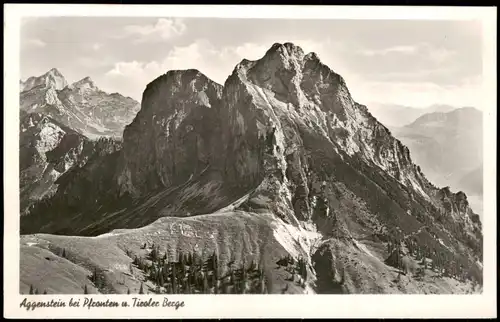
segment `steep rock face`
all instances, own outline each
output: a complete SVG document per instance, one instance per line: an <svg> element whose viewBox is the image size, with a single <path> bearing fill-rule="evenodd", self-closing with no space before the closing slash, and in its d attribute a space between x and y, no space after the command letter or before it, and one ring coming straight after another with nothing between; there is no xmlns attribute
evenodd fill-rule
<svg viewBox="0 0 500 322"><path fill-rule="evenodd" d="M125 97L117 93L109 94L96 87L93 81L88 77L69 85L64 78L57 70L53 69L43 76L29 78L25 84L21 86L20 101L21 110L30 113L35 112L44 114L59 122L88 137L95 138L102 136L109 136L117 138L121 138L124 127L132 121L139 108L139 103L129 97Z"/></svg>
<svg viewBox="0 0 500 322"><path fill-rule="evenodd" d="M76 132L45 115L38 113L21 113L20 132L20 180L21 202L21 210L24 215L34 203L42 199L51 197L57 190L56 180L74 166L83 166L98 147L97 143Z"/></svg>
<svg viewBox="0 0 500 322"><path fill-rule="evenodd" d="M433 186L411 160L409 150L369 113L366 107L353 101L342 77L323 65L314 53L305 55L299 47L288 44L275 44L259 61L242 60L221 88L196 70L172 71L152 82L144 92L141 110L124 132L123 150L100 157L60 179L61 187L50 203L21 223L24 232L40 232L94 235L118 228L135 228L146 225L161 217L181 217L207 214L208 220L236 212L251 216L262 213L271 214L279 224L275 230L274 241L278 241L289 254L307 256L307 268L323 286L308 284L318 292L389 292L389 269L383 261L393 253L385 250L388 244L397 244L402 247L417 244L419 249L433 248L431 254L441 254L459 265L470 267L469 274L481 279L477 262L482 260L480 223L474 221L466 199L460 194L443 197L439 189ZM54 209L59 209L57 217L44 217ZM363 268L356 267L353 262L363 261ZM463 233L458 237L451 233L461 229Z"/></svg>
<svg viewBox="0 0 500 322"><path fill-rule="evenodd" d="M149 84L144 92L141 110L133 122L124 129L124 148L121 157L117 177L117 183L120 189L120 193L129 193L135 196L163 187L168 187L180 184L204 170L213 161L219 143L215 134L218 130L219 125L218 112L222 87L210 80L204 75L192 69L186 72L169 72Z"/></svg>
<svg viewBox="0 0 500 322"><path fill-rule="evenodd" d="M228 115L227 129L222 129L228 142L227 163L237 181L247 181L261 172L267 175L255 194L262 191L265 198L272 196L281 199L274 204L279 208L274 210L293 221L293 215L290 210L295 209L295 217L305 220L310 219L312 212L308 199L311 183L308 179L310 170L305 157L318 147L304 142L304 137L311 137L321 145L327 145L338 153L361 159L370 165L378 167L424 197L429 198L426 192L431 186L410 160L408 149L390 135L389 131L374 119L363 106L353 101L342 77L321 63L315 54L304 55L301 49L291 44L276 44L257 62L244 61L237 66L234 73L226 82L223 99ZM264 150L254 149L263 145L258 142L264 142Z"/></svg>

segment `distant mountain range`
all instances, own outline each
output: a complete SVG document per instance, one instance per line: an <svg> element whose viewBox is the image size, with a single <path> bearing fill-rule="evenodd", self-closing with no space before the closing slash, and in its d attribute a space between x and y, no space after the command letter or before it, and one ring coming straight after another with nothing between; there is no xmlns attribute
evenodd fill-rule
<svg viewBox="0 0 500 322"><path fill-rule="evenodd" d="M69 85L62 74L55 68L40 76L28 78L25 82L20 81L20 186L21 214L27 214L33 204L51 196L57 191L57 181L59 177L74 167L80 167L97 155L119 149L123 128L132 121L140 106L135 100L116 93L108 94L98 89L89 77Z"/></svg>
<svg viewBox="0 0 500 322"><path fill-rule="evenodd" d="M400 127L389 127L394 136L402 141L409 149L415 163L421 167L424 174L433 182L441 186L449 186L454 190L462 190L471 198L482 198L483 166L483 131L482 112L474 108L473 107L458 108L446 113L440 112L427 113L419 117L408 125ZM475 201L475 211L482 213L482 205Z"/></svg>
<svg viewBox="0 0 500 322"><path fill-rule="evenodd" d="M68 84L65 77L55 68L40 76L28 78L25 82L20 81L20 104L21 110L30 113L34 112L41 113L57 121L90 138L97 138L101 136L107 136L115 138L121 138L124 127L132 121L140 108L140 103L131 98L117 93L109 94L99 89L88 76L72 84Z"/></svg>
<svg viewBox="0 0 500 322"><path fill-rule="evenodd" d="M440 105L438 104L430 106L426 108L419 108L407 106L391 104L386 104L374 103L369 106L370 113L378 119L383 125L390 127L399 127L407 125L414 121L421 116L426 114L438 112L445 113L457 108L449 105Z"/></svg>

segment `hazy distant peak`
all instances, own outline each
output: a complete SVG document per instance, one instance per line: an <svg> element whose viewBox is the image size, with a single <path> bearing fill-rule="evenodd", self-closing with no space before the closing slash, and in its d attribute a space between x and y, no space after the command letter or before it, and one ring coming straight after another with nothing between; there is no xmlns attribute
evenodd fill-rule
<svg viewBox="0 0 500 322"><path fill-rule="evenodd" d="M59 70L55 68L53 68L38 77L34 76L30 77L25 81L20 80L20 88L21 92L29 90L35 87L43 86L43 87L47 88L51 87L57 90L61 90L68 85L67 81Z"/></svg>
<svg viewBox="0 0 500 322"><path fill-rule="evenodd" d="M449 112L450 113L473 113L482 114L482 111L474 107L472 107L466 106L468 107L464 107L458 108Z"/></svg>
<svg viewBox="0 0 500 322"><path fill-rule="evenodd" d="M96 87L94 82L91 78L87 76L80 80L72 84L75 87L81 88L82 87L87 87L94 88Z"/></svg>

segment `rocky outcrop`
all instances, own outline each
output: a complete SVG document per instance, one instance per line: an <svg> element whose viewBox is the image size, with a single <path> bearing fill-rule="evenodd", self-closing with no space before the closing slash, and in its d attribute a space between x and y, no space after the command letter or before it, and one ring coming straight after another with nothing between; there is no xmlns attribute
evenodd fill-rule
<svg viewBox="0 0 500 322"><path fill-rule="evenodd" d="M149 224L161 217L187 217L206 214L219 215L234 211L249 215L261 213L271 214L297 237L291 241L277 229L275 237L288 252L296 254L296 246L307 257L309 270L321 271L317 281L334 278L317 292L380 292L384 287L372 273L378 270L386 254L368 248L358 240L368 238L380 248L390 241L412 242L415 237L418 245L433 245L436 251L446 253L464 266L477 267L476 261L481 259L481 234L479 225L471 219L471 210L461 194L443 197L442 191L429 182L412 160L408 149L368 112L366 107L354 101L343 78L324 65L314 53L305 54L300 47L288 43L273 45L259 61L244 60L238 64L223 86L216 84L197 70L171 71L150 83L144 92L140 111L124 132L122 150L95 159L61 178L58 193L46 204L20 223L24 233L38 232L95 235L119 228L136 228ZM357 267L349 262L354 258L368 261L361 276ZM345 268L345 272L330 273L333 261ZM320 234L319 243L327 246L311 245L309 235ZM465 233L455 238L450 232L461 229ZM339 274L345 277L346 286L340 286Z"/></svg>
<svg viewBox="0 0 500 322"><path fill-rule="evenodd" d="M106 140L93 141L45 115L38 113L21 113L20 132L20 185L21 213L26 214L35 203L43 199L50 198L57 190L57 179L74 167L81 167L93 156L103 150L102 144Z"/></svg>
<svg viewBox="0 0 500 322"><path fill-rule="evenodd" d="M137 117L124 131L124 148L120 158L116 179L121 194L128 193L137 196L159 188L178 185L197 175L209 165L214 163L220 141L217 133L219 126L218 112L220 105L222 86L215 83L199 72L194 70L184 72L178 71L172 71L156 79L148 85L144 92L141 110Z"/></svg>
<svg viewBox="0 0 500 322"><path fill-rule="evenodd" d="M124 127L132 121L139 108L139 103L129 97L125 97L117 93L109 94L99 89L88 76L81 80L69 85L57 69L53 69L42 76L29 78L25 83L21 82L20 105L22 110L29 113L35 112L44 114L87 137L96 138L103 136L108 136L116 138L121 138Z"/></svg>

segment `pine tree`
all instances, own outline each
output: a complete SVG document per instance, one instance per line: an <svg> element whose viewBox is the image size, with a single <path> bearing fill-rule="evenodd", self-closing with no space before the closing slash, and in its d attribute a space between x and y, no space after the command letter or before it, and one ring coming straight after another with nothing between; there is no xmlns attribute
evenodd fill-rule
<svg viewBox="0 0 500 322"><path fill-rule="evenodd" d="M36 287L34 294L37 295L39 294L39 292L37 288Z"/></svg>
<svg viewBox="0 0 500 322"><path fill-rule="evenodd" d="M189 281L185 284L184 293L185 294L191 294L191 287Z"/></svg>
<svg viewBox="0 0 500 322"><path fill-rule="evenodd" d="M216 251L214 251L212 257L212 267L215 271L215 269L218 265L218 260L217 256Z"/></svg>
<svg viewBox="0 0 500 322"><path fill-rule="evenodd" d="M243 263L242 272L242 278L240 282L240 286L239 289L242 294L245 294L246 292L247 280L247 276L246 272L245 263Z"/></svg>
<svg viewBox="0 0 500 322"><path fill-rule="evenodd" d="M182 265L184 262L184 257L182 251L179 251L178 254L178 262Z"/></svg>
<svg viewBox="0 0 500 322"><path fill-rule="evenodd" d="M144 294L143 288L143 284L141 281L140 289L139 290L139 294Z"/></svg>
<svg viewBox="0 0 500 322"><path fill-rule="evenodd" d="M203 293L205 294L209 294L208 282L207 275L208 274L203 274Z"/></svg>
<svg viewBox="0 0 500 322"><path fill-rule="evenodd" d="M259 293L262 294L267 294L267 290L265 278L263 277L261 277L260 282L260 288Z"/></svg>
<svg viewBox="0 0 500 322"><path fill-rule="evenodd" d="M30 285L30 287L29 294L32 295L34 294L34 290L33 285Z"/></svg>
<svg viewBox="0 0 500 322"><path fill-rule="evenodd" d="M213 279L212 283L214 288L214 294L219 294L218 285L218 281L216 273L217 269L216 268L212 276L213 278L211 279Z"/></svg>
<svg viewBox="0 0 500 322"><path fill-rule="evenodd" d="M62 255L63 258L66 258L66 255L65 248L63 248Z"/></svg>
<svg viewBox="0 0 500 322"><path fill-rule="evenodd" d="M130 289L128 287L127 291L127 294L130 295Z"/></svg>
<svg viewBox="0 0 500 322"><path fill-rule="evenodd" d="M43 293L45 296L47 293L47 291L45 289Z"/></svg>
<svg viewBox="0 0 500 322"><path fill-rule="evenodd" d="M84 288L84 294L89 294L88 291L87 285L85 285Z"/></svg>
<svg viewBox="0 0 500 322"><path fill-rule="evenodd" d="M192 258L193 264L193 266L197 266L198 264L198 256L196 252L193 252Z"/></svg>
<svg viewBox="0 0 500 322"><path fill-rule="evenodd" d="M242 279L245 280L246 278L246 264L245 259L243 259L242 268Z"/></svg>
<svg viewBox="0 0 500 322"><path fill-rule="evenodd" d="M229 280L223 285L223 294L231 294L231 292L230 285L231 287Z"/></svg>
<svg viewBox="0 0 500 322"><path fill-rule="evenodd" d="M165 285L164 284L164 280L163 273L159 272L158 275L158 284L161 286Z"/></svg>
<svg viewBox="0 0 500 322"><path fill-rule="evenodd" d="M173 294L177 294L177 279L176 268L174 263L172 263L172 288Z"/></svg>
<svg viewBox="0 0 500 322"><path fill-rule="evenodd" d="M236 279L235 274L233 270L231 270L230 273L230 283L233 285L237 284L236 283Z"/></svg>
<svg viewBox="0 0 500 322"><path fill-rule="evenodd" d="M154 246L154 244L152 250L150 254L152 262L155 262L157 259L158 253L157 255L157 250Z"/></svg>
<svg viewBox="0 0 500 322"><path fill-rule="evenodd" d="M96 286L97 287L98 282L98 278L97 269L98 268L94 267L94 271L92 276L92 280Z"/></svg>

